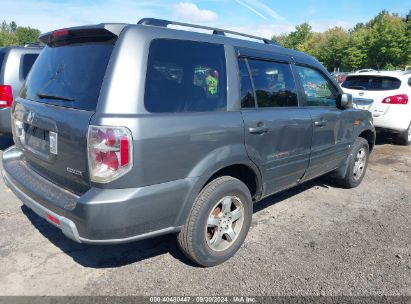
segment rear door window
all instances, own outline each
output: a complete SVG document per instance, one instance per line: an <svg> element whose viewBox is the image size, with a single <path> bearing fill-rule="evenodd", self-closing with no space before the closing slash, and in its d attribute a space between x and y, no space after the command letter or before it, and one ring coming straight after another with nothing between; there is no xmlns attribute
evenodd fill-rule
<svg viewBox="0 0 411 304"><path fill-rule="evenodd" d="M226 97L227 93L226 84L225 57L224 49L223 45L200 42L176 40L170 39L156 39L151 42L149 52L145 92L145 106L148 112L197 112L220 111L226 110L227 104Z"/></svg>
<svg viewBox="0 0 411 304"><path fill-rule="evenodd" d="M365 75L359 75L357 76L348 76L341 86L348 89L359 90L368 91L366 90L374 91L395 90L401 87L401 81L394 77L381 76Z"/></svg>
<svg viewBox="0 0 411 304"><path fill-rule="evenodd" d="M307 67L303 66L296 66L297 73L300 79L302 85L305 97L305 101L307 106L315 106L332 107L336 107L337 105L338 92L336 90L326 78L318 71L312 68Z"/></svg>
<svg viewBox="0 0 411 304"><path fill-rule="evenodd" d="M22 57L22 78L25 80L30 70L38 56L38 54L24 54Z"/></svg>
<svg viewBox="0 0 411 304"><path fill-rule="evenodd" d="M61 46L46 46L36 60L21 92L21 97L31 100L60 106L86 110L95 110L97 105L99 94L106 69L113 47L113 42L85 42L81 43L65 44Z"/></svg>
<svg viewBox="0 0 411 304"><path fill-rule="evenodd" d="M298 103L296 87L290 66L289 64L258 60L248 59L250 69L255 89L258 107L297 107Z"/></svg>

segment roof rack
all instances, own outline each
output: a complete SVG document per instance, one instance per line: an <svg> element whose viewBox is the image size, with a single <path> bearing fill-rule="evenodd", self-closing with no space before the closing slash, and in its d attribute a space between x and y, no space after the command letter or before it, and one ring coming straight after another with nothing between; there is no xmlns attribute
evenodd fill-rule
<svg viewBox="0 0 411 304"><path fill-rule="evenodd" d="M40 45L40 43L27 43L22 46L25 48L35 48L42 47L44 46Z"/></svg>
<svg viewBox="0 0 411 304"><path fill-rule="evenodd" d="M151 18L143 18L136 24L145 25L155 26L162 27L166 27L169 25L174 25L186 27L196 28L208 30L212 31L214 35L218 35L225 36L226 34L230 34L254 39L263 41L266 44L274 45L278 45L278 43L272 40L256 36L250 35L229 30L227 30L211 27L199 25L178 22L165 20L161 19Z"/></svg>

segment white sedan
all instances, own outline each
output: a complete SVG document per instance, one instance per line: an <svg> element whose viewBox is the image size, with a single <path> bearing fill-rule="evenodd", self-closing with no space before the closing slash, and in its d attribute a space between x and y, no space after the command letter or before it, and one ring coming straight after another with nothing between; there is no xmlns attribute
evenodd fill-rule
<svg viewBox="0 0 411 304"><path fill-rule="evenodd" d="M397 142L406 146L411 144L411 71L403 71L397 72L382 71L378 72L374 71L365 73L349 75L341 85L344 92L352 94L354 107L360 109L371 111L373 118L375 127L381 130L397 133Z"/></svg>

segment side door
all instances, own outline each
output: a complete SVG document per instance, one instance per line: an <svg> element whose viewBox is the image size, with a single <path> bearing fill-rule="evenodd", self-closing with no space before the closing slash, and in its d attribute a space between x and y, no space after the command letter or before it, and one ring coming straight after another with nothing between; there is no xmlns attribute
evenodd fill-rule
<svg viewBox="0 0 411 304"><path fill-rule="evenodd" d="M295 65L295 69L301 86L304 100L304 106L310 113L312 120L312 142L310 164L303 180L311 179L331 171L341 165L347 157L349 150L350 139L348 127L348 121L342 111L338 106L339 91L335 88L330 80L319 70L309 66Z"/></svg>
<svg viewBox="0 0 411 304"><path fill-rule="evenodd" d="M245 126L245 143L247 152L252 161L260 168L263 178L264 190L263 197L295 185L304 174L308 166L310 153L312 128L311 117L307 110L299 106L297 88L289 62L277 62L272 59L268 60L245 58L239 58L239 68L241 84L241 111Z"/></svg>

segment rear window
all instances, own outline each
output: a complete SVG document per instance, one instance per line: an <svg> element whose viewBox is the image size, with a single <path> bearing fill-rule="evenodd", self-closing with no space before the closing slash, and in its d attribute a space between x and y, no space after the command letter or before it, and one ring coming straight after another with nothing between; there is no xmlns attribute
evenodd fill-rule
<svg viewBox="0 0 411 304"><path fill-rule="evenodd" d="M24 54L22 58L22 75L23 79L26 79L27 76L34 63L38 56L38 54Z"/></svg>
<svg viewBox="0 0 411 304"><path fill-rule="evenodd" d="M199 42L168 39L156 39L151 42L149 52L145 92L145 106L147 111L156 113L167 112L198 112L221 111L226 110L226 83L225 60L224 49L223 45Z"/></svg>
<svg viewBox="0 0 411 304"><path fill-rule="evenodd" d="M401 81L397 78L384 76L373 76L361 75L359 76L348 76L341 86L348 89L361 90L377 91L392 90L398 89L401 85Z"/></svg>
<svg viewBox="0 0 411 304"><path fill-rule="evenodd" d="M97 105L99 94L106 69L113 47L113 42L94 42L92 43L79 43L71 44L55 47L46 46L43 50L34 64L25 84L21 90L20 97L39 102L84 110L95 110Z"/></svg>

